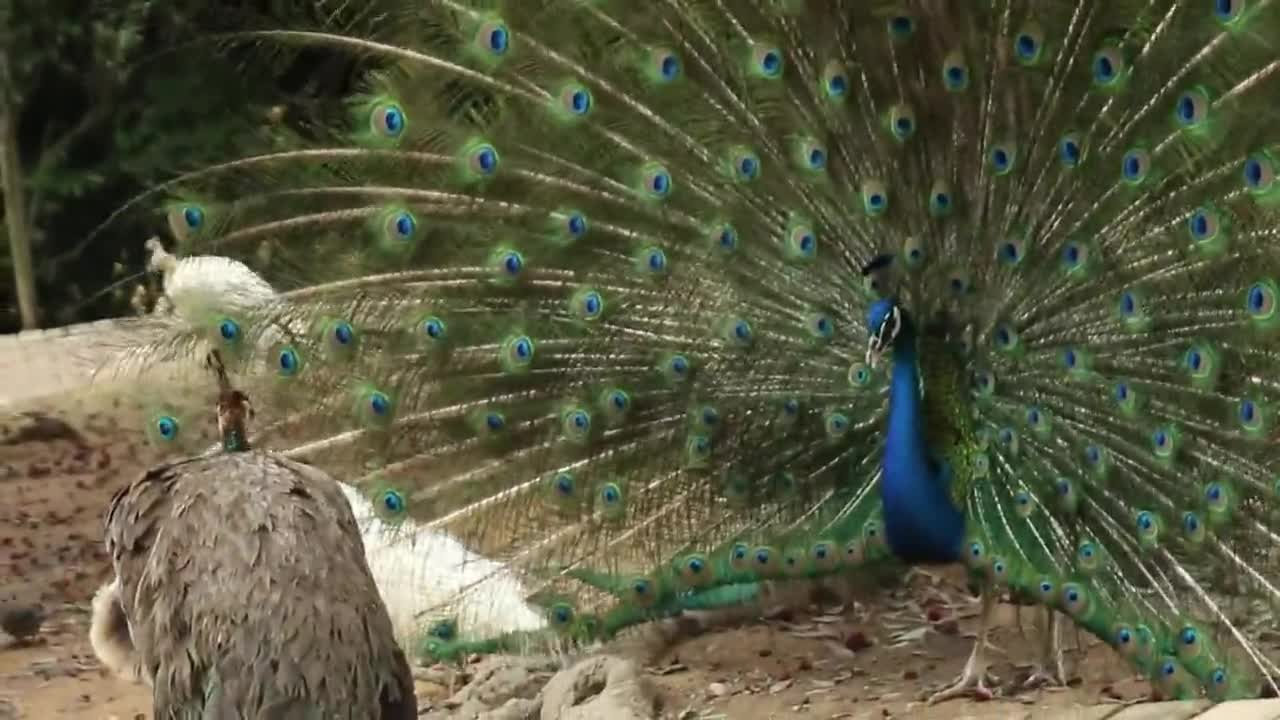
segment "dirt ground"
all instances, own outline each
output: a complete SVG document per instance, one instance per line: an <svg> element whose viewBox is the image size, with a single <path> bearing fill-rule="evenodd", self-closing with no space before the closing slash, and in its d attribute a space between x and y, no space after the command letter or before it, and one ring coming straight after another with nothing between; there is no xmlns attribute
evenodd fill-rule
<svg viewBox="0 0 1280 720"><path fill-rule="evenodd" d="M986 702L958 700L926 708L920 698L960 673L971 647L978 609L955 575L915 573L905 586L878 592L870 601L797 608L699 635L667 651L647 669L658 690L666 717L686 719L845 718L1041 718L1051 709L1068 711L1054 717L1070 717L1099 702L1148 696L1146 684L1132 679L1119 659L1106 647L1065 632L1068 687L1024 690L1019 687L1042 636L1029 610L1022 613L1024 630L1017 629L1015 609L1002 605L993 642L1007 653L992 656L999 697ZM49 615L39 636L31 645L17 645L0 632L0 718L150 720L148 691L105 675L87 643L88 601L94 589L110 575L101 543L102 514L114 490L156 460L130 411L84 396L50 416L0 415L0 608L39 603ZM439 705L448 693L440 684L419 684L419 706Z"/></svg>

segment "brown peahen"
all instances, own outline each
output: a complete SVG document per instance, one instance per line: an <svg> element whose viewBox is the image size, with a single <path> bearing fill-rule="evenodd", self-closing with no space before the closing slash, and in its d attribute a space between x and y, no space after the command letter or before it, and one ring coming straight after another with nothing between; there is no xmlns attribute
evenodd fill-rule
<svg viewBox="0 0 1280 720"><path fill-rule="evenodd" d="M222 449L206 455L153 468L116 494L107 513L106 543L116 577L94 597L91 641L100 659L119 674L153 686L155 719L254 718L277 720L410 720L418 716L414 685L405 654L394 640L391 622L365 560L360 531L338 483L315 468L249 447L246 431L253 410L244 394L231 388L223 373L217 409Z"/></svg>

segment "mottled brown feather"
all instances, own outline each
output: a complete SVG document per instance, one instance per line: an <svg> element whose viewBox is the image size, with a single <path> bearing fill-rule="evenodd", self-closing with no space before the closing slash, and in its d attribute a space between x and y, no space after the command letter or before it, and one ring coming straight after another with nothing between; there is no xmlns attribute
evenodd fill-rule
<svg viewBox="0 0 1280 720"><path fill-rule="evenodd" d="M221 453L156 467L115 495L107 515L106 544L121 586L121 601L144 674L153 680L155 720L187 719L408 720L417 716L413 685L405 655L395 642L388 614L367 566L359 529L338 484L319 470L266 452Z"/></svg>

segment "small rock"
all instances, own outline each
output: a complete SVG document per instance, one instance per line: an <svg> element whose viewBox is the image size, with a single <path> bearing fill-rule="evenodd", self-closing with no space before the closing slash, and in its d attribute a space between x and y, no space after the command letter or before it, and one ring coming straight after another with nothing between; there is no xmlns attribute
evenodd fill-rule
<svg viewBox="0 0 1280 720"><path fill-rule="evenodd" d="M918 671L912 669L908 669L904 671L902 676L904 680L915 680L919 678L919 674Z"/></svg>
<svg viewBox="0 0 1280 720"><path fill-rule="evenodd" d="M25 643L38 634L46 616L42 607L37 604L11 602L0 606L0 628L21 643Z"/></svg>
<svg viewBox="0 0 1280 720"><path fill-rule="evenodd" d="M708 694L717 697L724 697L730 693L730 689L726 684L718 682L711 682L707 689Z"/></svg>
<svg viewBox="0 0 1280 720"><path fill-rule="evenodd" d="M873 644L869 637L861 631L856 630L851 632L846 636L844 646L851 651L856 652L870 648Z"/></svg>

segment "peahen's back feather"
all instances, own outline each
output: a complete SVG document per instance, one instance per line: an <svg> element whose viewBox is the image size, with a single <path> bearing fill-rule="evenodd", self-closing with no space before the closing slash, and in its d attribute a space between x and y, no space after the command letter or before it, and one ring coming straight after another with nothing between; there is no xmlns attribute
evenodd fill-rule
<svg viewBox="0 0 1280 720"><path fill-rule="evenodd" d="M181 178L165 212L182 252L232 256L259 268L279 295L184 313L190 326L128 355L144 365L216 344L239 362L240 384L273 420L254 441L346 472L388 515L427 523L518 575L547 617L547 629L492 638L446 621L425 622L432 654L604 636L651 617L753 599L759 580L847 573L895 554L908 561L966 560L984 579L1060 610L1119 649L1170 694L1254 695L1276 668L1244 620L1251 602L1280 598L1273 414L1280 399L1275 305L1279 267L1274 96L1280 91L1280 3L1263 0L911 3L822 0L516 0L505 2L413 1L369 39L305 28L255 33L254 39L367 52L388 65L351 104L353 122L325 145L242 159ZM181 447L183 417L156 415L152 435Z"/></svg>

